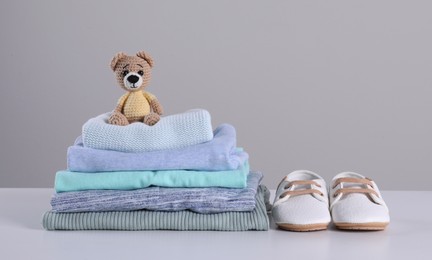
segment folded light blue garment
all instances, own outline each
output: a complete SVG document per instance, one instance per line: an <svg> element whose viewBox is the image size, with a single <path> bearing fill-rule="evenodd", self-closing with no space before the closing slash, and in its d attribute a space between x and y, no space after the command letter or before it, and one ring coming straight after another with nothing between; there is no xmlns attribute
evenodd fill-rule
<svg viewBox="0 0 432 260"><path fill-rule="evenodd" d="M67 156L68 170L73 171L86 172L121 171L140 170L173 170L177 169L213 171L238 169L248 158L248 154L241 149L236 147L236 132L234 127L228 124L222 124L214 130L214 137L211 141L179 149L154 151L137 153L130 153L95 149L84 147L80 137L76 140L74 145L68 148Z"/></svg>
<svg viewBox="0 0 432 260"><path fill-rule="evenodd" d="M107 122L111 113L103 114L89 120L83 125L82 134L82 138L84 146L89 148L127 152L142 152L160 150L181 148L209 141L213 138L213 134L210 115L208 111L200 109L195 109L178 114L162 117L156 125L151 126L138 122L125 126L120 126L108 124Z"/></svg>
<svg viewBox="0 0 432 260"><path fill-rule="evenodd" d="M157 171L126 171L106 172L90 173L82 172L60 171L56 173L55 182L55 188L56 192L62 192L86 190L129 190L145 188L150 186L169 187L214 187L237 188L245 188L246 184L247 176L249 172L249 165L247 160L244 165L235 170L221 171L203 171L181 170Z"/></svg>
<svg viewBox="0 0 432 260"><path fill-rule="evenodd" d="M187 210L170 212L145 210L127 211L91 212L65 213L60 213L49 211L44 214L42 222L43 227L47 230L204 230L225 231L268 230L269 226L269 221L266 210L269 205L269 190L264 186L260 184L256 196L256 206L253 211L243 212L227 212L215 214L201 214Z"/></svg>
<svg viewBox="0 0 432 260"><path fill-rule="evenodd" d="M252 211L255 207L255 196L259 183L263 176L261 172L250 172L247 179L247 187L243 189L221 188L216 187L204 188L174 188L152 187L134 190L95 190L55 193L51 200L52 212L86 212L109 211L127 211L145 209L159 211L170 211L189 210L199 213L218 213L232 211L240 212L245 211Z"/></svg>

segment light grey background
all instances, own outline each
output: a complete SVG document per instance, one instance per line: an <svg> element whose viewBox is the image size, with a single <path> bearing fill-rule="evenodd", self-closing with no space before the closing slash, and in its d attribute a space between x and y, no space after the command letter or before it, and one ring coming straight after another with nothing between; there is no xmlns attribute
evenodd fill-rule
<svg viewBox="0 0 432 260"><path fill-rule="evenodd" d="M352 170L374 178L383 189L431 190L432 110L432 1L250 1L116 1L32 1L2 0L0 4L0 76L1 80L0 97L0 187L52 187L56 170L66 168L66 149L80 133L82 124L89 118L113 109L122 92L107 64L118 50L133 53L140 50L149 51L156 63L149 91L157 95L169 115L198 107L211 111L214 127L223 122L231 123L237 128L239 144L250 153L252 167L265 173L264 183L274 189L283 175L300 168L316 171L328 180L339 171Z"/></svg>

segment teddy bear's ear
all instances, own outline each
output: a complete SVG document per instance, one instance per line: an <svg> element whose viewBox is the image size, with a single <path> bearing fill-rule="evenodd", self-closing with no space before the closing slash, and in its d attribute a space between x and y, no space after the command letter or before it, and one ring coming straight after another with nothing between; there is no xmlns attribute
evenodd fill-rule
<svg viewBox="0 0 432 260"><path fill-rule="evenodd" d="M146 61L150 66L151 67L155 66L154 65L154 62L150 55L144 51L140 51L135 55L137 56L145 60L146 60Z"/></svg>
<svg viewBox="0 0 432 260"><path fill-rule="evenodd" d="M113 58L110 64L111 69L114 71L115 71L116 66L120 59L121 59L127 56L125 53L121 52L120 52L116 54Z"/></svg>

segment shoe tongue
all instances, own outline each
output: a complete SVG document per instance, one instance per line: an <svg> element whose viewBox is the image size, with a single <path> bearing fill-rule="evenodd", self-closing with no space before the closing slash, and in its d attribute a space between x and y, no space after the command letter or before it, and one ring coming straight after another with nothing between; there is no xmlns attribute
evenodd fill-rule
<svg viewBox="0 0 432 260"><path fill-rule="evenodd" d="M310 184L296 184L294 188L295 190L312 189L312 185ZM309 179L307 180L313 181L320 185L321 187L325 187L326 185L324 180L320 179ZM300 179L290 179L287 181L297 181ZM315 187L314 187L315 189L317 188Z"/></svg>
<svg viewBox="0 0 432 260"><path fill-rule="evenodd" d="M342 186L343 184L343 188L357 188L359 189L366 188L366 184L356 183L343 183Z"/></svg>
<svg viewBox="0 0 432 260"><path fill-rule="evenodd" d="M361 179L365 179L366 177L360 174L353 172L346 172L336 176L339 178L352 178ZM342 185L343 188L359 188L359 189L363 188L367 188L367 185L365 184L357 183L353 183L346 182L342 183Z"/></svg>
<svg viewBox="0 0 432 260"><path fill-rule="evenodd" d="M305 170L298 170L287 175L287 177L288 181L305 180L313 180L320 179L319 175L313 172Z"/></svg>
<svg viewBox="0 0 432 260"><path fill-rule="evenodd" d="M313 179L313 181L319 184L320 185L322 186L320 187L326 187L326 184L324 180L322 179Z"/></svg>
<svg viewBox="0 0 432 260"><path fill-rule="evenodd" d="M341 173L335 176L333 179L334 180L341 178L354 178L365 179L366 177L360 174L353 172L344 172L342 173Z"/></svg>

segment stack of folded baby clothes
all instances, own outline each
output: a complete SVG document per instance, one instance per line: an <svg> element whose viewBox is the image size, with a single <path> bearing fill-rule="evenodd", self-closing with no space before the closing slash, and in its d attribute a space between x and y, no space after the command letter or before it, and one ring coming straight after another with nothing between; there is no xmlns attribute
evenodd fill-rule
<svg viewBox="0 0 432 260"><path fill-rule="evenodd" d="M127 126L108 125L109 113L91 119L84 124L82 134L68 150L68 170L57 172L55 182L55 193L51 199L52 210L44 214L43 225L46 230L214 230L227 231L268 230L268 221L266 210L269 194L265 186L259 185L263 174L249 170L248 154L236 145L236 133L233 126L224 123L213 131L209 113L204 110L191 110L184 113L163 117L156 125L150 126L140 123L133 123Z"/></svg>

